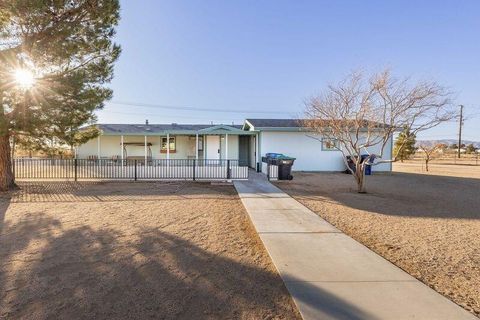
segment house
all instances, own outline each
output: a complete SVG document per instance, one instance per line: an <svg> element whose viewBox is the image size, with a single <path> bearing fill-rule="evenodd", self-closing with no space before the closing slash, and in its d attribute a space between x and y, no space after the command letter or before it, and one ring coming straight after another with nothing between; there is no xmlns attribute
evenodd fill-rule
<svg viewBox="0 0 480 320"><path fill-rule="evenodd" d="M269 152L283 153L296 158L293 169L297 171L345 171L345 166L342 153L336 149L335 141L328 141L312 137L312 133L302 126L300 120L290 119L246 119L242 126L234 125L161 124L125 124L101 124L97 125L101 133L99 137L91 140L76 149L76 157L80 159L137 159L147 164L149 160L168 159L223 160L228 159L235 161L237 165L253 168L265 172L265 166L261 161L261 156ZM391 171L391 164L382 164L374 167L373 171ZM392 140L387 147L386 153L390 155L392 148Z"/></svg>
<svg viewBox="0 0 480 320"><path fill-rule="evenodd" d="M342 171L346 170L342 152L337 149L337 145L335 141L329 141L317 136L301 125L303 121L295 119L246 119L242 129L258 133L252 138L258 140L258 149L260 155L270 152L282 153L297 158L292 169L296 171ZM392 171L391 163L384 163L373 167L373 171ZM390 136L390 140L384 153L390 157L393 145L393 140ZM380 153L380 146L370 148L369 152ZM261 170L265 173L265 167Z"/></svg>

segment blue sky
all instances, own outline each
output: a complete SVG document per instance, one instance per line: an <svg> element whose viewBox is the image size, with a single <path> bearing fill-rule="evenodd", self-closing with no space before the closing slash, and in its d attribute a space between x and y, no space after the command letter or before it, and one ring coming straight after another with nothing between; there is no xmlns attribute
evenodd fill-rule
<svg viewBox="0 0 480 320"><path fill-rule="evenodd" d="M302 117L304 98L322 91L328 83L337 81L353 70L377 71L389 66L397 76L410 76L420 79L433 79L455 91L457 104L464 104L466 115L464 139L480 140L480 1L277 1L217 1L209 0L171 1L146 0L126 1L122 3L122 16L116 40L122 47L123 52L115 68L115 77L111 84L115 96L98 115L101 123L142 123L148 118L151 123L181 122L186 123L240 123L245 117L270 118ZM456 138L458 123L450 123L423 133L422 138ZM141 104L163 105L169 108L148 107Z"/></svg>

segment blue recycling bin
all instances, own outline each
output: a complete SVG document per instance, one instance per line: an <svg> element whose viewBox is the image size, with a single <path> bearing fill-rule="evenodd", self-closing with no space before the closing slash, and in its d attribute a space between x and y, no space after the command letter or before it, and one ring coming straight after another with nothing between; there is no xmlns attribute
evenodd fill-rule
<svg viewBox="0 0 480 320"><path fill-rule="evenodd" d="M365 175L371 175L371 165L367 164L366 166L365 164L365 169L364 171Z"/></svg>
<svg viewBox="0 0 480 320"><path fill-rule="evenodd" d="M372 167L369 163L365 164L365 168L364 173L366 175L371 175L372 171ZM363 155L361 155L362 163L370 156L365 154Z"/></svg>

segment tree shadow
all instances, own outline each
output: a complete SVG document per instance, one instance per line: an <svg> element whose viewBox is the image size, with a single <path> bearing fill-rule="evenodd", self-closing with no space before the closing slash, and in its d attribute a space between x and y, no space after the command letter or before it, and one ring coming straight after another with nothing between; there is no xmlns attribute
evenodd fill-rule
<svg viewBox="0 0 480 320"><path fill-rule="evenodd" d="M171 319L241 319L267 318L290 319L298 317L289 295L277 273L238 258L212 252L176 235L165 232L157 228L144 228L137 231L134 237L112 229L96 229L86 226L65 230L57 220L46 217L40 213L34 213L30 218L15 224L7 224L0 235L0 293L0 318L69 319L144 319L148 318ZM308 295L297 297L312 308L322 308L325 315L338 319L373 319L371 315L341 299L308 283L301 283ZM311 299L312 295L321 296L322 304L318 306L318 300Z"/></svg>
<svg viewBox="0 0 480 320"><path fill-rule="evenodd" d="M298 173L297 180L287 183L276 183L280 188L299 200L342 204L351 208L384 215L414 217L450 218L461 219L480 219L480 199L479 195L480 185L480 179L443 176L426 175L407 173L378 174L367 177L367 194L360 194L356 193L353 179L350 175L337 173Z"/></svg>

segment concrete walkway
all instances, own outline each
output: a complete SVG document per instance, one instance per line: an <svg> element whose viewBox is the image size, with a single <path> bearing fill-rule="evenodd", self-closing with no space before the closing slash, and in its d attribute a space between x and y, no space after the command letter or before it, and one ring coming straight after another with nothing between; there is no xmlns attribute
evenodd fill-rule
<svg viewBox="0 0 480 320"><path fill-rule="evenodd" d="M235 181L234 184L245 207L260 237L300 311L304 319L436 319L479 319L343 233L279 189L268 182L264 175L251 172L249 181Z"/></svg>

